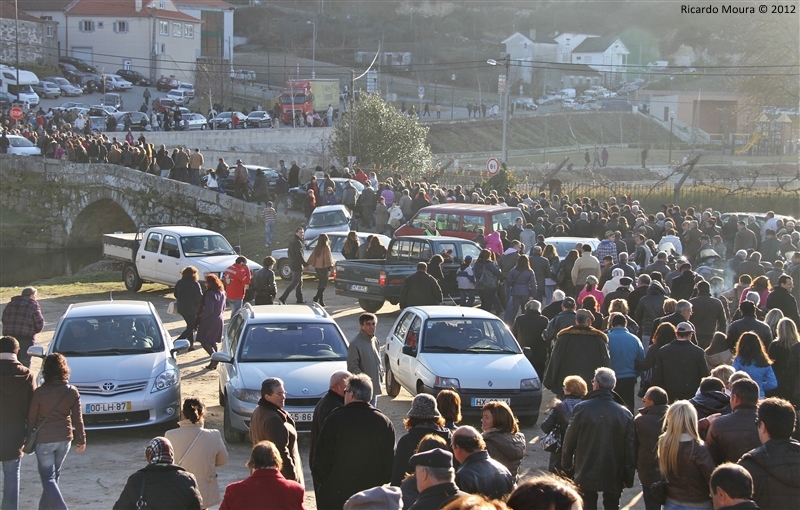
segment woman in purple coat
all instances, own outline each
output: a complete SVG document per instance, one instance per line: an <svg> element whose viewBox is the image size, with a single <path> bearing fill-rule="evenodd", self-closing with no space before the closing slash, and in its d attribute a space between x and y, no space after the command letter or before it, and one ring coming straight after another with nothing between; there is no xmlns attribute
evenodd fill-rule
<svg viewBox="0 0 800 510"><path fill-rule="evenodd" d="M223 314L225 307L226 297L222 283L216 275L211 274L206 276L206 291L203 295L195 324L197 331L195 338L210 355L217 351L217 344L222 340L224 319ZM212 361L204 368L211 370L216 369L217 362Z"/></svg>

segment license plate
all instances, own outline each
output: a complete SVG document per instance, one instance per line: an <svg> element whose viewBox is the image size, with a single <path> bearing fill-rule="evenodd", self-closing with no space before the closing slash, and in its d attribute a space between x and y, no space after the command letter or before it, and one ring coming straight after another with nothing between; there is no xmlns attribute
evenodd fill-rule
<svg viewBox="0 0 800 510"><path fill-rule="evenodd" d="M291 412L290 415L296 422L311 422L313 419L313 412Z"/></svg>
<svg viewBox="0 0 800 510"><path fill-rule="evenodd" d="M505 403L509 405L511 404L511 398L471 398L471 407L482 407L489 402L496 401Z"/></svg>
<svg viewBox="0 0 800 510"><path fill-rule="evenodd" d="M101 413L124 412L131 411L131 402L112 402L108 403L87 403L85 412L86 414Z"/></svg>
<svg viewBox="0 0 800 510"><path fill-rule="evenodd" d="M363 285L351 285L350 288L351 291L362 292L368 292L368 287Z"/></svg>

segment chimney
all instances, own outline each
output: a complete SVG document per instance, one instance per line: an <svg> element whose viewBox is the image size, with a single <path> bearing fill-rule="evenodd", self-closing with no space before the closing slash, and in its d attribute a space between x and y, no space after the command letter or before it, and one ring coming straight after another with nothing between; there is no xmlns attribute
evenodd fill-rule
<svg viewBox="0 0 800 510"><path fill-rule="evenodd" d="M142 0L135 0L135 8L136 12L140 12L142 9Z"/></svg>
<svg viewBox="0 0 800 510"><path fill-rule="evenodd" d="M529 33L529 37L531 41L535 42L536 36L536 29L531 29Z"/></svg>

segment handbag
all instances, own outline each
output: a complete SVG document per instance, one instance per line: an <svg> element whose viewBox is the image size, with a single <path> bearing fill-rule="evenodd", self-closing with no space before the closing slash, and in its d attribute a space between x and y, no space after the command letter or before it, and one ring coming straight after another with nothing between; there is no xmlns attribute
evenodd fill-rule
<svg viewBox="0 0 800 510"><path fill-rule="evenodd" d="M490 272L485 265L479 280L484 289L491 290L497 289L498 285L498 281L497 277Z"/></svg>
<svg viewBox="0 0 800 510"><path fill-rule="evenodd" d="M167 313L171 315L180 315L177 311L176 302L177 301L173 300L169 302L167 309Z"/></svg>
<svg viewBox="0 0 800 510"><path fill-rule="evenodd" d="M27 433L23 447L23 452L26 454L32 454L35 449L37 441L38 433L42 426L46 423L60 403L69 392L70 386L68 385L66 390L59 399L55 406L51 410L42 422L41 422Z"/></svg>
<svg viewBox="0 0 800 510"><path fill-rule="evenodd" d="M562 446L561 441L561 435L560 426L556 425L551 431L547 433L541 438L540 443L544 451L552 453L560 451Z"/></svg>
<svg viewBox="0 0 800 510"><path fill-rule="evenodd" d="M148 505L144 499L146 477L146 473L142 472L142 478L139 497L136 502L135 505L137 509L147 508Z"/></svg>
<svg viewBox="0 0 800 510"><path fill-rule="evenodd" d="M653 483L647 490L648 496L651 500L657 504L661 505L665 504L667 498L667 494L666 490L668 485L668 481L662 477L659 481Z"/></svg>

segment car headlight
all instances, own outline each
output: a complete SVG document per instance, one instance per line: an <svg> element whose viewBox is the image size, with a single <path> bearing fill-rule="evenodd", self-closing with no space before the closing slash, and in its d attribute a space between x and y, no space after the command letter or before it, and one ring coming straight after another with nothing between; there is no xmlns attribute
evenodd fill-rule
<svg viewBox="0 0 800 510"><path fill-rule="evenodd" d="M458 379L454 378L442 377L436 376L434 382L434 387L437 388L449 389L451 388L460 389L460 384Z"/></svg>
<svg viewBox="0 0 800 510"><path fill-rule="evenodd" d="M258 403L261 397L261 393L260 390L244 389L234 389L233 394L238 400L251 403Z"/></svg>
<svg viewBox="0 0 800 510"><path fill-rule="evenodd" d="M163 390L177 384L179 380L179 374L178 370L174 369L168 369L163 372L157 377L151 393Z"/></svg>
<svg viewBox="0 0 800 510"><path fill-rule="evenodd" d="M528 379L522 379L520 383L520 390L541 390L541 383L539 378L530 378Z"/></svg>

